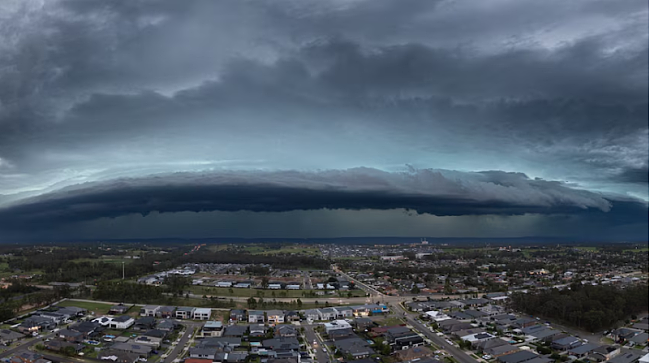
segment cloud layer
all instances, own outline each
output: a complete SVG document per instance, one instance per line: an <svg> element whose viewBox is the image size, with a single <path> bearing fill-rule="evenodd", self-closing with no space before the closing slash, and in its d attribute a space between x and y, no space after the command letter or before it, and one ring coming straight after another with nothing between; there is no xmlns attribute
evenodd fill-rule
<svg viewBox="0 0 650 363"><path fill-rule="evenodd" d="M259 2L144 0L114 3L97 0L10 1L0 3L0 204L15 203L11 217L7 209L0 212L12 221L37 220L30 204L65 220L88 219L73 211L88 208L93 218L159 210L281 210L327 208L407 208L437 215L538 214L592 213L611 217L621 202L602 195L624 195L627 201L648 200L648 4L642 2L501 0L486 6L472 1L432 0L277 1ZM193 188L224 197L227 188L240 197L227 203L206 202L188 191ZM418 173L400 173L406 164L416 166ZM366 178L374 187L360 186L354 178ZM176 173L163 183L154 176ZM272 194L276 202L263 203Z"/></svg>
<svg viewBox="0 0 650 363"><path fill-rule="evenodd" d="M277 171L271 172L245 171L204 174L182 173L135 179L125 179L72 186L57 192L36 197L0 210L0 227L7 229L34 226L52 226L107 217L112 218L130 214L221 211L283 212L296 210L345 209L357 210L370 209L384 210L401 209L440 216L548 214L607 213L618 203L639 204L638 210L643 211L642 204L631 200L614 200L595 193L571 188L563 183L531 179L522 174L493 171L466 173L443 170L413 170L401 173L390 173L374 169L360 168L347 170L313 172Z"/></svg>

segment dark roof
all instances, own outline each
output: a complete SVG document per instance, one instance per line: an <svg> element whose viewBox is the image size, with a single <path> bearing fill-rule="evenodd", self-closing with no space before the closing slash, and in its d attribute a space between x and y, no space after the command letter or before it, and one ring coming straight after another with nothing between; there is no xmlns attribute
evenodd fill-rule
<svg viewBox="0 0 650 363"><path fill-rule="evenodd" d="M270 348L276 350L299 350L299 344L298 340L294 337L281 337L279 338L269 339L263 340L262 345L266 348Z"/></svg>
<svg viewBox="0 0 650 363"><path fill-rule="evenodd" d="M248 330L248 326L242 325L233 325L226 327L224 332L223 335L226 336L243 336L246 332Z"/></svg>
<svg viewBox="0 0 650 363"><path fill-rule="evenodd" d="M560 345L569 345L579 341L579 339L575 337L571 336L567 336L553 341L553 344Z"/></svg>
<svg viewBox="0 0 650 363"><path fill-rule="evenodd" d="M630 363L638 361L640 359L639 358L643 355L632 352L622 352L622 353L611 359L607 362L614 363Z"/></svg>
<svg viewBox="0 0 650 363"><path fill-rule="evenodd" d="M147 316L148 317L143 317L136 320L135 323L135 324L146 325L150 325L155 324L155 319L156 318Z"/></svg>
<svg viewBox="0 0 650 363"><path fill-rule="evenodd" d="M538 355L529 351L519 351L514 353L499 357L498 361L505 363L518 363L527 361L535 358L539 356Z"/></svg>
<svg viewBox="0 0 650 363"><path fill-rule="evenodd" d="M153 330L149 330L142 335L153 337L162 338L166 335L166 332L161 330L155 329L151 329Z"/></svg>
<svg viewBox="0 0 650 363"><path fill-rule="evenodd" d="M70 329L73 330L84 333L88 333L93 331L97 329L100 325L98 323L88 322L81 322L79 323L71 326Z"/></svg>
<svg viewBox="0 0 650 363"><path fill-rule="evenodd" d="M592 351L598 347L598 345L589 343L572 348L569 351L570 354L584 354L588 353Z"/></svg>

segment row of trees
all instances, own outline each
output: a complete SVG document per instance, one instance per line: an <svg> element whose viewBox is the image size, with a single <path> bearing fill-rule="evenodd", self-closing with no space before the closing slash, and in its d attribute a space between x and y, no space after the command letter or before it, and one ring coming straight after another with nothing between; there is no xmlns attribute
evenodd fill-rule
<svg viewBox="0 0 650 363"><path fill-rule="evenodd" d="M97 300L101 300L125 302L152 303L156 303L164 299L162 289L155 286L144 285L127 282L107 282L100 282L92 294L93 298Z"/></svg>
<svg viewBox="0 0 650 363"><path fill-rule="evenodd" d="M649 304L647 283L621 288L609 285L585 286L576 283L571 285L569 289L562 290L551 289L527 293L514 293L511 297L510 301L514 309L530 314L559 320L567 324L594 332L610 328L634 314L647 310Z"/></svg>

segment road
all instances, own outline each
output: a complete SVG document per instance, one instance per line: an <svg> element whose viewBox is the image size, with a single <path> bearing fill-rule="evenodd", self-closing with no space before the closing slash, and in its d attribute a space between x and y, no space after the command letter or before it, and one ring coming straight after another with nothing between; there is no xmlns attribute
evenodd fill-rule
<svg viewBox="0 0 650 363"><path fill-rule="evenodd" d="M192 336L195 328L200 327L203 323L198 323L185 321L180 324L185 325L185 330L182 335L179 342L172 351L166 358L161 361L163 363L171 363L181 355L187 343Z"/></svg>
<svg viewBox="0 0 650 363"><path fill-rule="evenodd" d="M411 315L407 314L405 317L408 323L436 344L445 350L453 356L457 360L461 363L477 363L477 360L476 360L457 347L446 342L446 340L442 337L437 336L436 334L431 332L428 328L418 321L414 319ZM401 308L392 305L392 309L396 309L396 311L401 311Z"/></svg>
<svg viewBox="0 0 650 363"><path fill-rule="evenodd" d="M330 358L329 354L323 352L322 349L325 345L321 338L316 333L314 330L315 325L308 325L304 324L306 325L302 325L305 329L304 335L305 335L306 344L312 347L316 357L316 361L319 363L326 363L330 362ZM314 341L316 341L318 345L313 345Z"/></svg>
<svg viewBox="0 0 650 363"><path fill-rule="evenodd" d="M306 290L312 290L313 288L312 282L310 276L310 272L308 271L304 271L302 272L304 279L304 285Z"/></svg>
<svg viewBox="0 0 650 363"><path fill-rule="evenodd" d="M31 347L40 343L44 343L45 339L53 337L55 333L48 333L48 334L40 336L37 338L23 341L23 343L14 348L12 348L0 354L0 358L5 358L20 351L26 350Z"/></svg>

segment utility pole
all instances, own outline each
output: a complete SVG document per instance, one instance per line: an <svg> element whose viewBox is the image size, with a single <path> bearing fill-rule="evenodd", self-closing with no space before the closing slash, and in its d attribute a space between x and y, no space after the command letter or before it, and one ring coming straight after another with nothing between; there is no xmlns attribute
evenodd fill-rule
<svg viewBox="0 0 650 363"><path fill-rule="evenodd" d="M125 263L126 262L122 261L123 273L123 278L122 278L124 281L125 277Z"/></svg>

